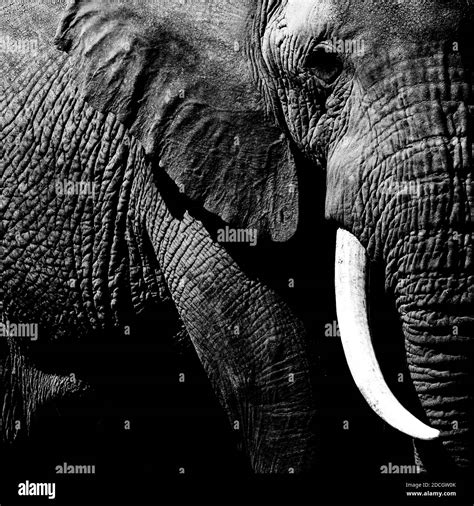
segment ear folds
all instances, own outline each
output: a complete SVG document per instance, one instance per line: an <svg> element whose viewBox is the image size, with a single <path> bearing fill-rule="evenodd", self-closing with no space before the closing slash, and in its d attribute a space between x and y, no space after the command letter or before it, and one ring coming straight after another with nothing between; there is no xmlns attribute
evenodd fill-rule
<svg viewBox="0 0 474 506"><path fill-rule="evenodd" d="M188 197L201 203L207 210L220 216L225 222L241 227L253 227L266 234L276 241L286 241L293 235L298 223L298 184L295 165L287 140L276 127L271 127L260 113L217 110L202 104L189 103L182 107L178 116L171 121L164 137L160 155L161 165Z"/></svg>
<svg viewBox="0 0 474 506"><path fill-rule="evenodd" d="M55 43L58 48L70 54L77 69L75 80L84 98L96 108L105 113L112 112L126 125L131 126L139 111L137 101L140 94L140 82L145 76L147 62L149 58L148 51L140 37L140 32L132 26L132 14L125 9L112 10L105 1L102 7L99 2L90 0L72 0L56 32Z"/></svg>
<svg viewBox="0 0 474 506"><path fill-rule="evenodd" d="M246 29L246 15L231 15L233 26L209 27L186 18L186 5L182 6L183 14L171 14L172 23L164 11L143 13L137 7L127 8L117 2L109 3L90 0L76 0L71 2L56 35L56 46L70 54L77 69L76 81L80 92L92 106L105 113L113 112L141 142L151 162L168 173L185 195L232 226L257 228L260 234L278 241L288 240L295 232L298 221L298 185L294 161L287 141L280 130L266 118L261 98L253 87L251 74L242 50Z"/></svg>

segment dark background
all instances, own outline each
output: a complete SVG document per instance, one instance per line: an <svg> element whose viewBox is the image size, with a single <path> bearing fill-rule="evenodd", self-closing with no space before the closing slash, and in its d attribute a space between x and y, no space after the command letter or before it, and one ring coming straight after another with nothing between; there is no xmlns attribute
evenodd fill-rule
<svg viewBox="0 0 474 506"><path fill-rule="evenodd" d="M29 439L21 439L11 448L1 450L0 504L19 504L18 482L56 482L56 500L25 498L21 504L394 504L405 502L405 481L421 481L415 476L381 475L380 466L387 464L412 464L412 444L409 438L389 427L370 410L355 386L348 372L339 337L325 337L325 326L336 320L334 296L333 267L336 226L322 220L324 197L324 176L305 172L301 177L301 222L298 234L290 243L283 245L260 244L257 248L235 248L232 253L249 273L256 272L286 299L305 324L308 332L308 349L317 364L313 379L318 398L318 432L321 436L318 467L306 476L256 476L250 471L246 457L239 450L239 433L233 430L217 401L199 362L172 311L160 312L152 307L137 320L130 319L131 336L97 335L91 341L61 350L65 368L91 381L96 388L84 399L51 404L38 413ZM407 407L416 405L408 382L398 383L398 373L404 373L403 342L391 299L383 291L383 274L375 265L371 274L370 297L372 326L375 344L387 382ZM56 475L55 466L64 464L96 465L95 475ZM288 288L288 278L295 279L295 288ZM185 383L178 383L179 373L185 373ZM426 504L443 504L440 499L432 499ZM48 357L42 356L37 360L47 365ZM349 420L350 430L343 429L344 420ZM125 419L130 421L130 430L124 430ZM464 485L458 483L458 496ZM453 504L463 504L459 498Z"/></svg>

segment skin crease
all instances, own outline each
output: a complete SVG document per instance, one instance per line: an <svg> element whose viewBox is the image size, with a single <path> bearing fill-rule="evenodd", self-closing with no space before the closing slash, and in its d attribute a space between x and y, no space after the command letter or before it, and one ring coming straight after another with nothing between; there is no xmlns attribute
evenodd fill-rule
<svg viewBox="0 0 474 506"><path fill-rule="evenodd" d="M246 19L222 29L202 11L184 11L183 25L174 26L173 12L149 13L135 24L135 18L117 8L109 17L87 19L73 9L58 33L57 43L80 69L74 80L94 110L115 115L141 144L148 161L157 164L193 201L225 220L258 227L264 235L285 240L296 225L286 226L265 211L274 177L268 175L262 188L257 169L265 154L245 153L243 166L257 168L234 179L241 182L255 173L230 206L227 199L214 198L233 181L229 167L218 178L208 169L214 164L191 148L193 136L227 154L229 147L217 139L228 136L236 114L260 126L256 133L285 155L278 159L292 158L279 136L283 130L313 168L327 173L326 218L352 232L364 245L372 262L385 268L386 289L394 294L405 334L408 366L419 400L419 415L443 432L441 442L417 446L417 459L429 470L450 465L466 468L472 463L472 375L473 298L472 289L472 119L467 106L472 105L472 57L463 28L472 20L472 7L466 2L359 2L260 1L248 25L250 2L228 7L233 15L217 10L217 20ZM278 299L264 287L254 285L213 242L193 216L182 211L172 217L160 200L138 155L131 156L134 165L143 167L130 179L138 212L128 229L136 256L149 274L151 260L143 254L143 236L150 238L161 269L145 276L147 293L136 290L135 306L150 293L172 298L230 416L246 416L237 399L245 399L250 377L260 393L256 406L275 395L265 386L280 353L302 367L303 384L296 398L286 388L282 394L289 407L295 398L300 407L292 407L299 429L292 434L301 444L285 459L288 447L268 447L255 455L257 424L246 427L247 446L255 470L276 472L294 465L299 470L307 469L314 446L309 428L312 416L310 388L306 378L303 338L297 322ZM273 330L265 333L255 321L242 327L242 340L252 350L262 339L268 352L255 358L255 367L245 368L247 357L238 347L221 366L213 363L220 349L204 326L210 321L220 326L206 272L217 272L214 282L223 283L221 291L237 302L251 285L256 298L251 303L265 314L271 308L274 320L261 319ZM99 30L129 56L125 67L104 75L103 48L92 36ZM85 321L114 319L117 311L110 311L105 297L91 304L96 283L90 282L79 314ZM195 55L184 63L185 75L192 75L190 84L152 52L127 50L146 47L143 41L168 49L159 54ZM317 44L333 39L364 41L365 54L326 54L317 50ZM163 88L174 92L184 88L189 102L205 103L200 123L192 124L179 100L163 100ZM216 56L212 64L172 35L184 29ZM278 351L264 336L273 332L297 335L295 349L285 340ZM246 320L246 304L229 309L224 300L222 309L230 322ZM214 63L227 78L228 86L214 86L201 76L216 75ZM183 166L199 167L205 184L192 194L197 182ZM286 172L276 188L283 188L294 179L291 164L275 172ZM235 270L240 282L229 288L220 269ZM189 301L188 294L210 304L201 315ZM199 254L190 257L180 246L188 236ZM278 120L281 129L278 133L265 125L264 112ZM279 208L293 210L295 204L282 189ZM130 149L127 145L118 157L118 165L128 167ZM183 264L194 272L183 287L179 285ZM80 39L71 21L77 15L86 28ZM181 152L173 147L175 125L184 140ZM149 28L166 19L167 35ZM216 122L223 127L213 133L205 121L210 117ZM124 30L114 30L117 17L130 23ZM163 125L163 118L176 118L180 112L184 121ZM100 261L95 275L84 278L101 280ZM286 427L278 436L288 443L289 433ZM236 53L234 41L240 41L244 50ZM80 59L85 49L91 49L89 59ZM415 187L416 199L403 189ZM120 130L118 145L129 134ZM136 93L144 97L137 111ZM116 273L124 274L120 257ZM459 41L459 52L452 51L454 41ZM101 295L111 288L102 283ZM276 169L271 163L267 168L270 175ZM261 214L271 218L260 222Z"/></svg>

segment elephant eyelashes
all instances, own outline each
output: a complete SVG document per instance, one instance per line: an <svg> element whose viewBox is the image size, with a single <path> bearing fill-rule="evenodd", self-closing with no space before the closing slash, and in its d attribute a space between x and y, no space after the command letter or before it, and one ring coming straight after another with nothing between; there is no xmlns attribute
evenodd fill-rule
<svg viewBox="0 0 474 506"><path fill-rule="evenodd" d="M329 47L323 46L318 46L307 55L304 62L304 70L313 73L321 80L327 84L331 84L338 78L342 71L343 65L339 55L335 52L331 52Z"/></svg>

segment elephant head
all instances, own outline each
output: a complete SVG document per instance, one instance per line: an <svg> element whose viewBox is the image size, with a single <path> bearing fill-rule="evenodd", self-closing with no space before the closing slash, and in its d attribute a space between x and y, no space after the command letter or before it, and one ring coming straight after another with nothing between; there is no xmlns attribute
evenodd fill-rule
<svg viewBox="0 0 474 506"><path fill-rule="evenodd" d="M247 442L256 470L280 470L291 465L272 458L271 453L286 437L285 448L296 463L306 462L301 453L312 447L307 432L300 445L298 428L307 425L313 414L300 329L278 300L257 283L248 280L202 230L203 215L240 229L255 229L264 240L287 241L298 227L299 190L295 159L303 161L304 169L326 174L325 217L339 228L336 255L336 293L342 340L352 377L373 409L391 425L420 440L436 440L444 458L463 468L472 462L472 386L473 304L472 238L473 48L469 46L468 29L474 18L473 4L466 0L401 2L394 0L266 0L192 1L164 0L128 6L126 1L72 0L56 33L56 46L69 54L74 81L88 105L103 113L112 113L143 148L144 162L153 168L153 177L142 171L129 194L135 222L143 223L174 300L199 353L230 414L245 418ZM379 367L370 338L366 304L366 274L374 264L384 268L386 290L393 294L405 338L406 360L419 401L419 418L415 418L390 393ZM217 353L210 335L220 335L239 363L254 363L251 352L266 356L250 381L236 373L235 364ZM227 338L231 329L221 328L216 313L244 329L250 319L256 320L252 349L243 349L242 340ZM287 362L290 355L300 389L283 386L282 376L295 377ZM159 210L159 195L168 184L167 211ZM224 284L203 272L203 267L228 279ZM259 398L254 387L262 384L265 395ZM263 439L269 458L261 460ZM169 213L181 218L170 226ZM185 270L187 284L177 281Z"/></svg>
<svg viewBox="0 0 474 506"><path fill-rule="evenodd" d="M259 80L281 123L285 125L298 149L304 152L316 170L325 169L327 178L326 217L339 227L336 261L336 292L341 336L348 364L359 389L375 411L393 426L419 439L441 439L443 458L463 467L472 464L472 357L474 312L472 254L473 195L472 190L473 160L473 48L467 32L474 15L470 2L316 2L292 0L286 2L266 2L254 27L260 45ZM365 298L365 274L370 265L379 264L384 269L386 290L393 295L405 338L406 358L423 417L432 429L421 423L400 405L386 387L371 345ZM421 454L432 449L429 445L418 445Z"/></svg>

